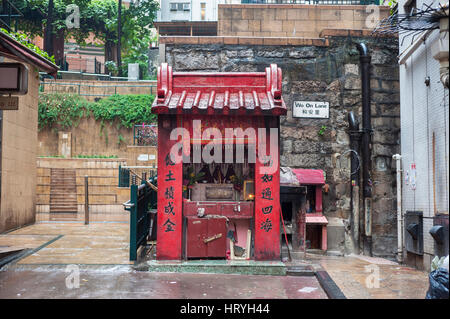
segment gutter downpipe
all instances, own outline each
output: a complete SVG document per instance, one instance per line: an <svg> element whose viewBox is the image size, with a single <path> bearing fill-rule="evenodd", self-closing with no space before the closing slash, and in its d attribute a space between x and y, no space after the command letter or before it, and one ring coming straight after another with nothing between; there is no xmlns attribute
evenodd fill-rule
<svg viewBox="0 0 450 319"><path fill-rule="evenodd" d="M350 148L352 152L351 157L351 173L350 178L351 182L350 186L351 192L350 207L351 205L351 219L350 221L352 233L353 249L353 253L358 254L360 253L360 225L359 208L360 198L359 194L360 176L359 172L360 172L361 163L359 155L360 153L360 144L361 132L359 128L359 123L356 119L354 114L351 110L348 114L349 131L348 131L350 139Z"/></svg>
<svg viewBox="0 0 450 319"><path fill-rule="evenodd" d="M371 136L372 132L371 123L371 96L370 77L371 57L368 53L367 46L363 43L358 43L357 48L360 54L361 77L362 91L362 156L363 198L365 228L364 245L364 251L368 248L370 257L372 255L372 183L370 174L371 170Z"/></svg>
<svg viewBox="0 0 450 319"><path fill-rule="evenodd" d="M398 238L397 261L402 264L403 260L403 241L404 243L403 234L403 220L402 205L401 176L402 172L401 163L402 156L400 154L396 154L391 157L396 161L396 177L397 177L396 181L397 185L396 184L397 192L397 229L398 235L397 233Z"/></svg>

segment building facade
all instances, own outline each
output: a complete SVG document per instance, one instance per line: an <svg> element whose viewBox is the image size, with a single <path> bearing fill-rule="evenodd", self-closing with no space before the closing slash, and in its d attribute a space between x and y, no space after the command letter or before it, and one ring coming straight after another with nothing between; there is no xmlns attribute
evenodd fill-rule
<svg viewBox="0 0 450 319"><path fill-rule="evenodd" d="M449 100L448 77L448 1L447 4L447 20L445 33L445 25L435 30L427 30L417 34L414 38L400 35L399 44L401 124L401 161L403 173L402 180L402 196L401 209L404 219L403 242L405 262L411 265L429 270L431 260L437 255L448 255L448 216L449 194ZM420 19L420 10L427 10L426 4L438 10L439 1L428 0L399 0L398 9L400 14L410 13ZM446 222L446 248L436 240L432 228ZM419 233L415 241L411 227L415 224L419 224ZM447 73L447 86L441 80L441 75ZM447 64L445 72L445 59Z"/></svg>

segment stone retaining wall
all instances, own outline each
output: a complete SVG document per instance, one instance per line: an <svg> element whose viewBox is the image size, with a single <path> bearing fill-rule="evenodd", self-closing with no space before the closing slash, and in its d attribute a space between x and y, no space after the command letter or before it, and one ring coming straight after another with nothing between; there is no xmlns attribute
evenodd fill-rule
<svg viewBox="0 0 450 319"><path fill-rule="evenodd" d="M345 5L341 6L337 5L324 5L274 4L270 5L264 4L246 4L234 5L220 4L218 11L218 36L287 37L318 37L321 31L326 28L347 29L354 29L358 30L374 28L378 21L389 16L390 8L385 6Z"/></svg>

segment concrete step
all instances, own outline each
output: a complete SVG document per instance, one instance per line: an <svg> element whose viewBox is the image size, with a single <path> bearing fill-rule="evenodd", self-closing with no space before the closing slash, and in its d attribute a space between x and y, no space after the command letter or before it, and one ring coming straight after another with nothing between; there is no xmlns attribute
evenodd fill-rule
<svg viewBox="0 0 450 319"><path fill-rule="evenodd" d="M263 275L275 275L282 276L286 275L286 265L280 261L276 261L232 260L193 260L176 262L172 261L159 261L152 260L148 261L145 261L133 267L138 271L159 272L171 272L194 273L209 273L232 274Z"/></svg>

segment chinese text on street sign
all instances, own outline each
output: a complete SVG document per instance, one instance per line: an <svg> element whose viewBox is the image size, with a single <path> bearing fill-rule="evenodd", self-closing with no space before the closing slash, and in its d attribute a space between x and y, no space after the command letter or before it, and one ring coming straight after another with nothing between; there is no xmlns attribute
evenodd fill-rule
<svg viewBox="0 0 450 319"><path fill-rule="evenodd" d="M302 118L329 118L329 102L307 101L294 101L293 110L293 117Z"/></svg>

